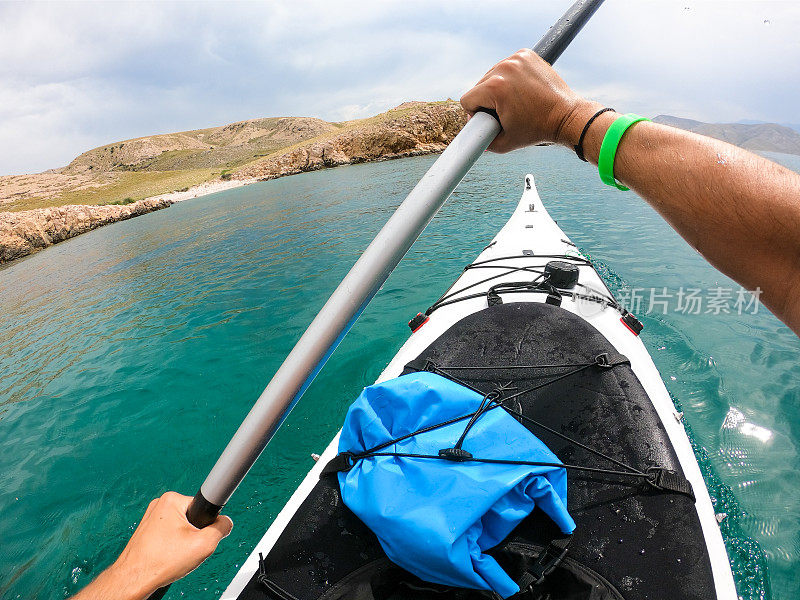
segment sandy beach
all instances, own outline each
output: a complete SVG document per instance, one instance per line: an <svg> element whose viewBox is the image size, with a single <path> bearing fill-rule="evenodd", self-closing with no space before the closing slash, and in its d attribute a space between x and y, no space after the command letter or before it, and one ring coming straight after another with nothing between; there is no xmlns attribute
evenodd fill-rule
<svg viewBox="0 0 800 600"><path fill-rule="evenodd" d="M256 183L258 180L254 178L232 180L227 181L219 180L207 182L192 187L185 191L177 191L150 197L146 200L165 200L171 203L180 202L223 191Z"/></svg>

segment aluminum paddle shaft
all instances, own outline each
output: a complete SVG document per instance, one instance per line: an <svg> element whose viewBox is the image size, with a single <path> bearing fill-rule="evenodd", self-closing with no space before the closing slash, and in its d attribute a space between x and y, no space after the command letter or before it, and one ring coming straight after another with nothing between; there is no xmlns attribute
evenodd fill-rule
<svg viewBox="0 0 800 600"><path fill-rule="evenodd" d="M287 357L240 426L198 491L187 512L188 521L199 528L212 523L274 434L342 339L414 242L462 179L501 130L498 119L488 111L475 114L440 156L391 217L333 293ZM577 0L533 49L552 65L604 0ZM166 592L167 587L158 590L150 598L161 598Z"/></svg>
<svg viewBox="0 0 800 600"><path fill-rule="evenodd" d="M202 496L209 502L218 506L224 505L272 436L338 344L405 254L464 176L500 131L500 125L495 118L485 113L477 113L452 141L387 222L336 289L287 357L239 428L201 487Z"/></svg>

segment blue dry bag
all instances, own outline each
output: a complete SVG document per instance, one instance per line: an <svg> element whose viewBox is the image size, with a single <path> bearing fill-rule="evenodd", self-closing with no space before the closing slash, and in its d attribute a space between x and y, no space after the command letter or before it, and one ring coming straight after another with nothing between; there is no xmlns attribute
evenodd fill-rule
<svg viewBox="0 0 800 600"><path fill-rule="evenodd" d="M566 471L562 468L390 456L369 456L356 459L351 469L338 475L344 503L375 533L390 560L426 581L469 589L492 590L504 598L519 592L519 587L486 551L500 543L536 506L546 513L567 534L576 528L566 508ZM365 388L348 411L339 442L339 453L362 453L403 436L467 415L463 420L413 435L378 451L385 453L437 455L441 449L452 448L464 431L470 415L480 408L483 396L436 374L420 371ZM462 447L476 458L558 463L558 459L543 443L502 408L493 408L481 414L466 437Z"/></svg>

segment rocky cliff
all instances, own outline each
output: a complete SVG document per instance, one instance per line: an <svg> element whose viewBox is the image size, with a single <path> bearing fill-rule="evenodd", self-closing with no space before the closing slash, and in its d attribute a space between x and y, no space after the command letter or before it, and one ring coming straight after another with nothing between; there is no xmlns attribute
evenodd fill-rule
<svg viewBox="0 0 800 600"><path fill-rule="evenodd" d="M16 212L0 212L0 263L7 262L27 255L54 244L110 223L134 217L170 206L171 202L165 199L145 199L126 205L104 205L94 206L72 205Z"/></svg>
<svg viewBox="0 0 800 600"><path fill-rule="evenodd" d="M456 101L408 102L374 117L340 123L329 123L318 119L294 117L251 120L217 128L142 138L109 145L84 153L63 169L40 174L0 178L0 206L5 205L7 212L0 212L0 263L9 261L103 225L167 207L171 202L204 193L201 188L214 184L239 184L341 165L441 152L466 123L466 115ZM186 174L185 167L196 167L197 180L188 186L160 189L166 185L177 186L169 173ZM132 202L139 194L151 197L124 205L93 204L97 202ZM202 170L209 165L230 167L221 173ZM150 177L160 182L156 185L142 187L142 177ZM65 204L49 208L33 208L52 203ZM236 168L243 159L248 162Z"/></svg>
<svg viewBox="0 0 800 600"><path fill-rule="evenodd" d="M272 154L235 171L233 178L267 180L283 176L335 166L438 152L442 151L466 123L466 115L458 102L448 101L435 103L417 102L407 102L381 115L382 119L366 119L343 131L323 135Z"/></svg>
<svg viewBox="0 0 800 600"><path fill-rule="evenodd" d="M437 102L409 102L369 118L340 122L330 122L310 117L274 117L248 120L219 127L143 137L109 144L83 153L66 166L41 173L25 175L0 175L0 209L11 212L62 205L96 205L147 198L186 190L203 183L231 179L246 180L253 174L262 180L329 166L441 151L465 123L466 118L458 103L449 100Z"/></svg>

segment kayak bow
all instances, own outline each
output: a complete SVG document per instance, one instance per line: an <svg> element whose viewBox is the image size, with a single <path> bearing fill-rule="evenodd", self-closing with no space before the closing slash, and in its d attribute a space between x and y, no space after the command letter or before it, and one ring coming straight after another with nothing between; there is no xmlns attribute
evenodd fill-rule
<svg viewBox="0 0 800 600"><path fill-rule="evenodd" d="M438 374L483 392L505 387L502 407L542 440L568 468L568 508L577 525L567 552L550 518L537 509L489 553L522 586L553 547L560 558L551 573L522 598L560 600L736 599L733 575L709 493L681 419L660 376L625 309L619 305L590 262L548 215L528 174L522 196L510 220L432 308L378 378L375 388L382 389L415 374ZM373 530L367 528L345 499L342 480L327 474L352 467L336 460L343 448L337 435L279 514L222 596L223 600L345 599L393 600L411 598L455 600L486 598L482 593L427 584L389 561ZM413 533L425 516L408 510L409 520L395 528L394 536L408 536L407 545L432 543ZM496 431L468 437L463 447L480 458L498 438ZM379 464L371 461L361 480L378 505L384 490L371 481ZM395 424L407 417L403 402L391 402L384 422ZM405 496L420 495L445 483L445 476L411 487ZM670 480L637 481L634 471L653 474L661 468L671 473ZM453 491L449 487L431 495L432 513L446 513L449 507L436 504ZM394 502L384 498L392 510L407 504L407 497ZM517 460L538 460L528 452L519 452ZM477 493L469 508L486 499ZM412 465L417 479L425 465ZM399 462L387 463L391 469L403 468ZM380 452L399 452L395 445Z"/></svg>

